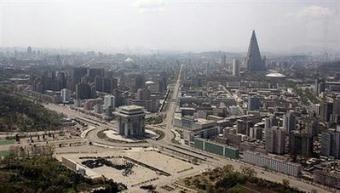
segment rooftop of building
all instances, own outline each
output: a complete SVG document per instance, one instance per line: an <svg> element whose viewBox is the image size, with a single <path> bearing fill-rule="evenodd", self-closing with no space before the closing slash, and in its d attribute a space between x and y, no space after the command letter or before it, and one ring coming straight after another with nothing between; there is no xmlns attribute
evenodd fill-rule
<svg viewBox="0 0 340 193"><path fill-rule="evenodd" d="M143 107L142 106L134 105L128 105L126 106L121 106L119 109L127 111L136 111L143 110Z"/></svg>
<svg viewBox="0 0 340 193"><path fill-rule="evenodd" d="M197 118L196 120L195 118L195 121L197 124L204 125L215 123L216 123L216 120L209 120L201 118Z"/></svg>
<svg viewBox="0 0 340 193"><path fill-rule="evenodd" d="M286 76L280 73L277 72L274 72L266 74L266 77L275 78L285 78Z"/></svg>
<svg viewBox="0 0 340 193"><path fill-rule="evenodd" d="M130 105L126 106L123 106L119 107L115 113L116 115L121 116L138 116L143 115L145 114L144 109L143 107L135 105Z"/></svg>
<svg viewBox="0 0 340 193"><path fill-rule="evenodd" d="M148 85L155 84L155 82L150 80L148 81L146 81L145 84Z"/></svg>

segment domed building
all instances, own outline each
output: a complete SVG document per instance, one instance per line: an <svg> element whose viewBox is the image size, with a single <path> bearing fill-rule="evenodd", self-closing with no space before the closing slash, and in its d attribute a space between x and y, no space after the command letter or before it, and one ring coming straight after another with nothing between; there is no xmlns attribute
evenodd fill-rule
<svg viewBox="0 0 340 193"><path fill-rule="evenodd" d="M134 60L132 58L128 57L129 58L126 58L124 62L129 63L134 63Z"/></svg>
<svg viewBox="0 0 340 193"><path fill-rule="evenodd" d="M279 79L286 78L286 76L280 73L276 72L273 72L266 74L266 77L269 78L276 78L274 79L278 78Z"/></svg>
<svg viewBox="0 0 340 193"><path fill-rule="evenodd" d="M270 86L268 87L273 88L278 88L281 81L283 81L286 77L285 75L277 72L273 72L266 74L266 76L265 76L268 81Z"/></svg>

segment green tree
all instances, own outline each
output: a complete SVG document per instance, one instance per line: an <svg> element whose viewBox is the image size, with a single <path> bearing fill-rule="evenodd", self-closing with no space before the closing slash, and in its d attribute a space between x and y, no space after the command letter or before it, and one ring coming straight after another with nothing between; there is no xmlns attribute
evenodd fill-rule
<svg viewBox="0 0 340 193"><path fill-rule="evenodd" d="M249 178L253 178L256 177L257 174L255 170L252 168L244 166L241 166L241 173L247 177Z"/></svg>
<svg viewBox="0 0 340 193"><path fill-rule="evenodd" d="M288 179L282 179L282 183L285 187L289 187L289 185L290 183Z"/></svg>
<svg viewBox="0 0 340 193"><path fill-rule="evenodd" d="M317 193L319 192L315 189L313 189L312 188L311 193Z"/></svg>
<svg viewBox="0 0 340 193"><path fill-rule="evenodd" d="M234 167L231 165L226 165L223 167L223 172L226 174L235 172L234 171Z"/></svg>

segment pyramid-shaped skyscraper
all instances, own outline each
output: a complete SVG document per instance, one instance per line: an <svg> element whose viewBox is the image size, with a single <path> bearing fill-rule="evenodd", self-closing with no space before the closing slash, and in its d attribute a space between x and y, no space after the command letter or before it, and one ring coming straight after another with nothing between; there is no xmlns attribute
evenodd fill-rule
<svg viewBox="0 0 340 193"><path fill-rule="evenodd" d="M245 63L247 67L248 71L252 72L261 71L265 71L266 69L265 64L261 56L255 33L255 31L253 31L252 34L248 50L247 56L245 60Z"/></svg>

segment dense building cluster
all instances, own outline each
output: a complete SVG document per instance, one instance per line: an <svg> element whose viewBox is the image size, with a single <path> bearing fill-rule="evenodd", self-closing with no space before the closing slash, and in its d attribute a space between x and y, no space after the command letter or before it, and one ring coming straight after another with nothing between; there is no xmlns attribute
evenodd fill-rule
<svg viewBox="0 0 340 193"><path fill-rule="evenodd" d="M189 157L196 153L208 157L212 154L224 158L235 159L273 171L309 180L339 189L340 175L339 163L340 155L340 70L338 63L325 62L319 58L303 56L280 56L269 54L267 58L261 54L254 30L251 36L247 54L217 52L162 54L140 56L119 54L107 54L93 52L83 53L49 54L29 48L23 52L8 53L5 57L0 55L1 73L12 77L0 78L1 83L13 86L16 93L39 102L60 104L58 105L99 118L100 131L97 136L104 135L106 140L109 134L102 133L110 128L117 127L115 137L126 139L146 145L158 146L177 152L190 151L184 155ZM146 136L147 129L151 132L157 131L157 142L150 140L139 140ZM120 140L115 139L110 140L115 143ZM92 123L91 118L85 118Z"/></svg>
<svg viewBox="0 0 340 193"><path fill-rule="evenodd" d="M53 54L45 54L30 47L26 51L15 53L16 60L21 61L25 61L24 67L28 73L26 77L13 79L12 83L21 83L23 92L27 95L35 97L45 102L70 104L89 112L101 116L105 119L112 119L115 108L125 105L136 105L144 107L147 112L153 113L158 112L161 107L167 93L169 81L175 74L177 65L174 59L160 57L156 60L145 57L131 57L119 54L115 55L106 55L101 53L89 52L85 54L73 54L57 55L53 58ZM55 61L48 64L45 68L44 60L48 60ZM5 56L1 61L11 63L14 61L8 61ZM14 66L12 70L18 70Z"/></svg>
<svg viewBox="0 0 340 193"><path fill-rule="evenodd" d="M324 163L337 163L340 155L339 151L340 143L339 114L340 106L338 92L339 80L337 74L333 76L321 75L316 76L312 73L309 77L302 78L293 74L294 68L282 70L282 65L292 64L290 60L281 63L281 59L271 59L267 61L261 57L256 38L253 32L246 58L239 57L227 59L223 54L221 60L194 58L188 62L196 61L195 65L187 65L184 71L184 77L180 93L178 105L174 119L174 125L182 134L185 144L191 145L200 149L225 156L222 148L233 147L243 154L240 158L246 162L290 175L320 181L320 175L327 176L327 172L317 164ZM323 180L321 183L336 187L337 170L327 169L332 170L330 178L335 180ZM213 150L205 148L202 144L202 140L214 144ZM223 76L221 72L229 75Z"/></svg>

